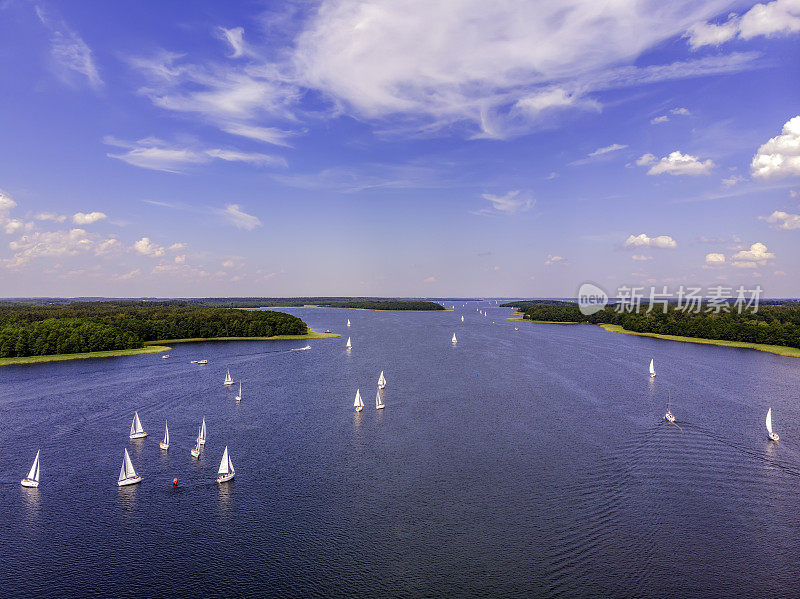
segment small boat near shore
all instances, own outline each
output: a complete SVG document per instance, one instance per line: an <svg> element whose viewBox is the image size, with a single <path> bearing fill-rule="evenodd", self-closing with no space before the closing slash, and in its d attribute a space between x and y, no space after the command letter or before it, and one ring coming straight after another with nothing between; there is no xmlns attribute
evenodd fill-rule
<svg viewBox="0 0 800 599"><path fill-rule="evenodd" d="M656 372L654 366L654 360L652 357L651 360L649 367L649 371L650 377L654 377L656 376Z"/></svg>

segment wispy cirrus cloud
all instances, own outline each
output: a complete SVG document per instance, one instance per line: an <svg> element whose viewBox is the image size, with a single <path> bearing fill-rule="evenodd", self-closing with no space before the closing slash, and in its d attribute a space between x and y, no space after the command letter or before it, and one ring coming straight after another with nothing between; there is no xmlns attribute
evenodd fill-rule
<svg viewBox="0 0 800 599"><path fill-rule="evenodd" d="M694 24L685 35L688 39L690 47L694 50L706 45L719 45L735 38L746 40L759 36L773 37L792 34L800 32L800 4L795 0L773 0L772 2L758 3L743 14L730 13L726 21L719 23L702 22Z"/></svg>
<svg viewBox="0 0 800 599"><path fill-rule="evenodd" d="M519 190L512 190L503 195L485 193L480 196L492 205L488 208L483 208L472 212L472 214L481 215L512 215L519 212L528 210L534 206L535 201L529 193L524 193Z"/></svg>
<svg viewBox="0 0 800 599"><path fill-rule="evenodd" d="M50 49L54 67L58 76L67 83L71 84L84 80L91 87L96 90L102 88L104 84L94 60L92 51L77 32L72 29L58 14L53 8L39 4L35 9L36 14L42 24L48 31L50 35Z"/></svg>

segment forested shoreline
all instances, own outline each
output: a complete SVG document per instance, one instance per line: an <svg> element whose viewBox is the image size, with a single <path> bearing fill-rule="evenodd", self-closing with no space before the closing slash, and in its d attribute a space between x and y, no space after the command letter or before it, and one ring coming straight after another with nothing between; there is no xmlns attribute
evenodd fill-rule
<svg viewBox="0 0 800 599"><path fill-rule="evenodd" d="M706 304L698 313L680 310L672 303L664 314L660 305L648 314L646 305L633 312L618 311L611 305L592 315L583 315L575 302L546 302L512 302L508 306L518 308L522 313L524 319L536 321L589 323L594 324L613 324L621 326L627 331L708 339L774 345L800 348L800 306L789 304L760 305L757 311L747 310L740 314L734 309L716 312Z"/></svg>
<svg viewBox="0 0 800 599"><path fill-rule="evenodd" d="M142 348L146 342L167 339L234 337L270 337L278 335L304 335L308 328L300 318L280 312L270 311L235 310L188 305L177 302L149 302L117 301L113 302L82 302L60 305L0 306L0 358L64 354Z"/></svg>

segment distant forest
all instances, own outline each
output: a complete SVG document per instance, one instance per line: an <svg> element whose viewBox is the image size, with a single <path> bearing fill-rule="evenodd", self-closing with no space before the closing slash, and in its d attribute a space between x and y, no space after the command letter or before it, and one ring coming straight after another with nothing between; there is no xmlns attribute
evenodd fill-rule
<svg viewBox="0 0 800 599"><path fill-rule="evenodd" d="M592 315L583 315L575 302L511 302L508 306L520 309L525 319L540 321L617 324L630 331L785 346L800 348L800 306L796 301L788 300L779 302L762 303L756 312L748 311L739 314L735 311L714 313L705 304L699 313L678 310L675 305L669 305L666 315L659 305L650 313L646 313L647 306L643 306L638 312L617 312L611 305Z"/></svg>
<svg viewBox="0 0 800 599"><path fill-rule="evenodd" d="M54 305L0 305L0 358L26 356L61 354L140 348L147 341L167 339L230 337L267 337L277 335L299 335L307 333L307 326L301 319L281 312L236 310L196 306L178 302L96 301Z"/></svg>
<svg viewBox="0 0 800 599"><path fill-rule="evenodd" d="M414 311L433 311L446 309L440 304L433 301L398 298L344 297L297 297L291 298L242 297L238 298L184 298L172 300L163 300L143 298L122 301L152 304L162 304L167 303L171 305L234 308L253 308L273 306L284 307L300 307L306 305L341 308L355 308L379 310ZM76 301L83 304L96 303L109 303L101 298L21 298L17 299L0 300L0 307L9 306L74 305Z"/></svg>

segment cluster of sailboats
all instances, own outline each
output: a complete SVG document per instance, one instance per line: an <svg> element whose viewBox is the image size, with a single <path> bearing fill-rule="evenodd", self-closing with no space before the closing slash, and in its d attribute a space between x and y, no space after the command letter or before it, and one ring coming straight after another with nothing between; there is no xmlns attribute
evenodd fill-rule
<svg viewBox="0 0 800 599"><path fill-rule="evenodd" d="M377 410L384 409L385 405L382 392L387 386L387 381L384 374L384 371L381 371L377 385L377 391L375 401ZM360 412L363 411L364 403L360 393L360 389L357 389L355 399L353 404L356 412Z"/></svg>
<svg viewBox="0 0 800 599"><path fill-rule="evenodd" d="M118 486L122 487L141 483L143 479L136 471L132 463L127 448L124 448L123 460L118 479ZM216 483L228 482L234 478L235 471L226 445L218 472ZM193 457L198 458L200 454L200 447L206 444L207 430L204 416L199 427L195 445L190 451ZM137 411L133 417L129 439L141 439L147 437L147 433L143 428ZM22 481L22 486L38 486L39 474L39 452L28 477ZM170 436L167 422L165 422L164 438L159 444L160 449L168 451L170 447Z"/></svg>

